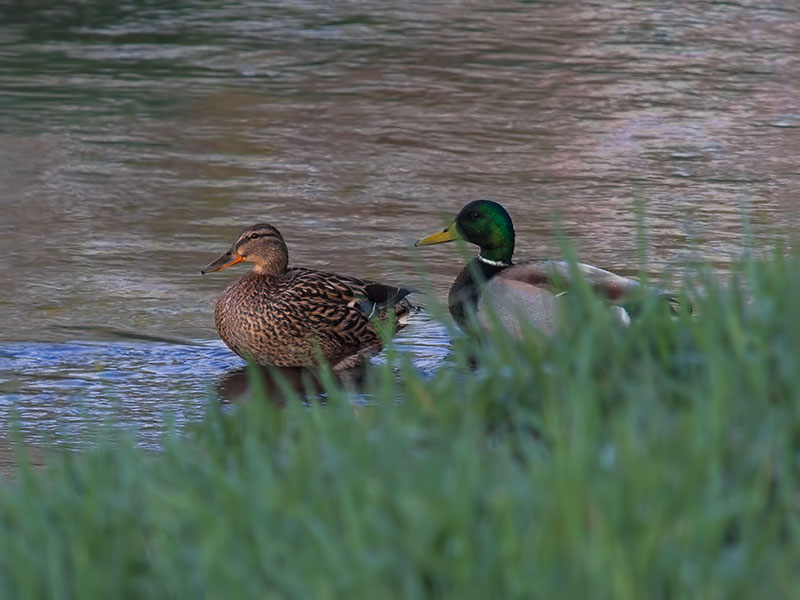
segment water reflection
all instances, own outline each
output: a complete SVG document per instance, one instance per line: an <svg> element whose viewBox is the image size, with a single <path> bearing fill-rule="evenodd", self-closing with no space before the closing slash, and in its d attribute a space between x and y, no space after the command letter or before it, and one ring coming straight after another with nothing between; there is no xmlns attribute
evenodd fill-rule
<svg viewBox="0 0 800 600"><path fill-rule="evenodd" d="M28 464L35 467L40 467L45 464L44 453L34 445L28 444L21 446L17 443L3 436L0 436L0 477L16 478L18 472L21 458L24 457Z"/></svg>
<svg viewBox="0 0 800 600"><path fill-rule="evenodd" d="M342 372L328 374L330 378L326 383L325 376L315 369L299 367L268 367L254 366L248 369L244 367L229 372L218 379L215 385L215 393L220 400L227 403L240 402L264 397L279 406L284 406L288 401L295 400L326 403L325 393L331 383L341 385L356 395L363 385L366 370L362 367Z"/></svg>
<svg viewBox="0 0 800 600"><path fill-rule="evenodd" d="M168 420L179 426L202 417L205 404L211 399L214 379L242 362L218 342L188 345L114 341L110 342L35 343L13 343L0 346L0 423L17 423L28 440L55 439L68 442L81 439L89 422L106 423L134 431L144 445L156 444Z"/></svg>

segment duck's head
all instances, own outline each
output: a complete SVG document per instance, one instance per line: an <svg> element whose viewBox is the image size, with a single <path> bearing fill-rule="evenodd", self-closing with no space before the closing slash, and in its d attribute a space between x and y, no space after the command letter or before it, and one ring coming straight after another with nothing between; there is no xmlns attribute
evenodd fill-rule
<svg viewBox="0 0 800 600"><path fill-rule="evenodd" d="M201 270L201 274L218 271L243 261L254 263L253 271L270 275L278 275L285 272L288 264L288 251L285 243L280 233L274 226L262 223L247 227L228 250Z"/></svg>
<svg viewBox="0 0 800 600"><path fill-rule="evenodd" d="M416 242L415 246L433 245L461 239L480 247L479 257L490 264L497 263L497 266L510 266L514 248L515 234L511 219L504 207L497 202L483 199L473 201L464 206L450 225L442 231L423 238Z"/></svg>

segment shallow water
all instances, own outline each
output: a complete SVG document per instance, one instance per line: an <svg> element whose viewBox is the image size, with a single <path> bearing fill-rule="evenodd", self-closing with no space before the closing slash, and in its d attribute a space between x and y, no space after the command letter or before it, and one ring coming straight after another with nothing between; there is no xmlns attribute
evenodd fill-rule
<svg viewBox="0 0 800 600"><path fill-rule="evenodd" d="M557 255L561 226L584 260L628 275L640 268L636 204L642 207L647 233L647 272L675 281L685 260L708 259L723 273L745 244L742 221L747 216L756 242L790 246L797 232L800 140L800 7L790 0L767 2L573 2L410 4L383 2L142 2L60 3L57 9L18 4L0 11L0 419L16 411L30 434L75 427L115 409L120 423L146 433L159 428L166 410L188 420L197 416L217 378L242 364L217 341L212 318L213 302L235 270L201 278L199 268L228 246L242 226L267 220L280 228L289 245L292 264L419 286L415 258L421 259L441 299L462 260L454 246L412 250L413 239L436 230L469 199L488 196L506 204L516 222L518 258ZM433 371L448 351L446 329L423 318L401 334L401 344L415 355L419 368Z"/></svg>

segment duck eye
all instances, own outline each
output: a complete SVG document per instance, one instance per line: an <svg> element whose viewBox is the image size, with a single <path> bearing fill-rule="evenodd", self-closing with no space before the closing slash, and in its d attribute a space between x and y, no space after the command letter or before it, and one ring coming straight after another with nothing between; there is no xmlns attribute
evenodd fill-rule
<svg viewBox="0 0 800 600"><path fill-rule="evenodd" d="M481 215L477 212L474 211L470 213L470 217L472 220L476 220L480 218Z"/></svg>
<svg viewBox="0 0 800 600"><path fill-rule="evenodd" d="M256 239L262 237L262 235L258 233L253 233L248 236L248 239L251 240Z"/></svg>

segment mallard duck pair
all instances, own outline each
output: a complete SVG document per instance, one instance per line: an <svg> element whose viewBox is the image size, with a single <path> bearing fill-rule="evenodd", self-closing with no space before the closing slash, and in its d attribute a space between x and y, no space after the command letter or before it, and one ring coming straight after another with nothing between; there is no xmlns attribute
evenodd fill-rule
<svg viewBox="0 0 800 600"><path fill-rule="evenodd" d="M414 290L303 268L288 268L288 250L281 234L270 224L257 224L245 229L228 251L203 269L202 273L218 271L242 261L253 263L253 269L227 287L216 305L215 320L220 337L237 354L261 364L285 367L315 364L324 359L336 370L354 367L383 347L378 323L382 322L395 331L403 327L407 318L416 309L406 297ZM558 296L563 287L569 285L571 273L568 263L560 261L538 261L520 264L512 264L515 236L511 218L500 204L487 200L477 200L466 205L447 229L419 240L415 245L424 246L461 239L481 247L478 256L468 263L455 280L449 294L449 310L458 324L466 329L469 315L474 314L479 324L489 325L489 308L512 335L521 331L520 319L526 320L546 334L554 333L557 321ZM595 290L612 301L620 300L639 287L638 282L589 265L578 264L578 270ZM627 316L622 310L618 315L624 321Z"/></svg>

